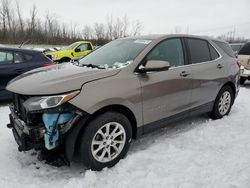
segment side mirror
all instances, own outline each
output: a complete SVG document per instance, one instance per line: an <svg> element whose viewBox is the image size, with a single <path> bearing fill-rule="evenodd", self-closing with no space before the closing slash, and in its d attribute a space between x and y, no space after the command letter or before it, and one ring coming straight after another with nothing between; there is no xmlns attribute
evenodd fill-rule
<svg viewBox="0 0 250 188"><path fill-rule="evenodd" d="M138 68L138 72L143 73L150 72L154 72L165 71L169 69L170 67L170 63L168 61L156 60L149 60L148 62L147 60L146 66L141 66Z"/></svg>
<svg viewBox="0 0 250 188"><path fill-rule="evenodd" d="M76 48L75 51L76 52L80 52L81 51L80 48Z"/></svg>

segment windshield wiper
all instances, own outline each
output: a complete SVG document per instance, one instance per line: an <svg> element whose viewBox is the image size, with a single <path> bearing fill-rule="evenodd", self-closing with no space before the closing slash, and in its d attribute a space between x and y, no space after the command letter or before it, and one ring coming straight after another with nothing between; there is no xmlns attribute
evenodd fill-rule
<svg viewBox="0 0 250 188"><path fill-rule="evenodd" d="M79 66L83 67L83 66L92 68L105 69L106 69L104 66L91 64L82 64Z"/></svg>

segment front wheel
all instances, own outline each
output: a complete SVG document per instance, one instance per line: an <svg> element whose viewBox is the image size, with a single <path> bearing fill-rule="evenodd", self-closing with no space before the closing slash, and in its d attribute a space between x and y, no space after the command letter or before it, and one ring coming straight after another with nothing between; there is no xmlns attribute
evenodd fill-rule
<svg viewBox="0 0 250 188"><path fill-rule="evenodd" d="M101 170L106 167L111 167L118 163L120 159L124 158L129 148L132 136L132 131L130 122L127 117L120 113L116 112L107 112L98 116L88 123L81 137L80 149L79 153L82 160L85 166L93 170Z"/></svg>
<svg viewBox="0 0 250 188"><path fill-rule="evenodd" d="M230 86L224 86L219 92L216 98L212 112L209 114L212 119L219 119L226 115L228 115L231 109L233 103L234 97L233 92Z"/></svg>

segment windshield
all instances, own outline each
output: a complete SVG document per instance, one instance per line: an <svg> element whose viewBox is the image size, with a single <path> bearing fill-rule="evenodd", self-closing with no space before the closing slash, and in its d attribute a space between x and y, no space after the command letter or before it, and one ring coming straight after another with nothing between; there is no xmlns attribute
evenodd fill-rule
<svg viewBox="0 0 250 188"><path fill-rule="evenodd" d="M75 48L79 43L77 42L75 43L74 43L68 46L63 48L63 50L70 50Z"/></svg>
<svg viewBox="0 0 250 188"><path fill-rule="evenodd" d="M133 61L139 54L151 41L152 40L137 40L127 39L123 39L121 40L116 40L109 43L99 48L80 60L79 63L80 65L87 64L102 66L106 68L121 68L128 65L133 62Z"/></svg>

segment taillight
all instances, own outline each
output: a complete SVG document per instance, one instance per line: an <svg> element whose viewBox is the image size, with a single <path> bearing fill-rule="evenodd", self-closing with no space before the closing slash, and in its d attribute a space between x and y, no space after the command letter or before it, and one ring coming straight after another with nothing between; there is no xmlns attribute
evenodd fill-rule
<svg viewBox="0 0 250 188"><path fill-rule="evenodd" d="M47 63L43 64L43 67L46 67L54 65L54 63L50 62L51 63Z"/></svg>
<svg viewBox="0 0 250 188"><path fill-rule="evenodd" d="M236 61L236 62L239 68L240 69L241 69L241 65L239 60Z"/></svg>

